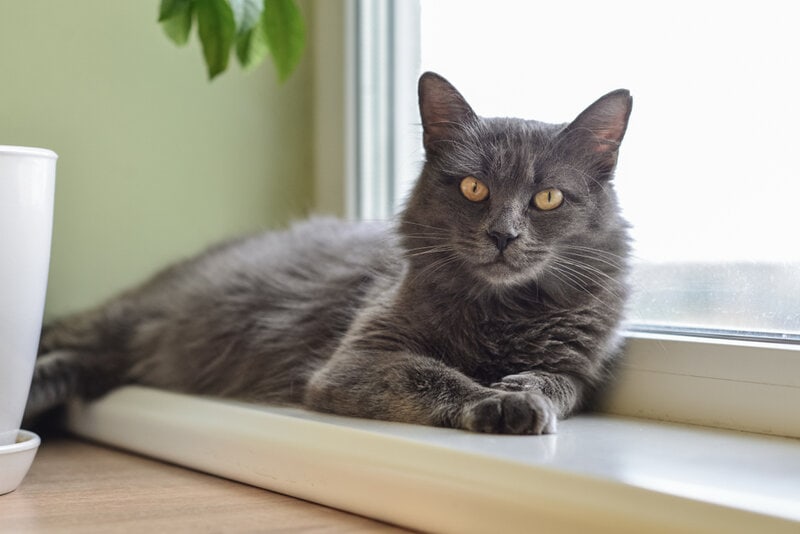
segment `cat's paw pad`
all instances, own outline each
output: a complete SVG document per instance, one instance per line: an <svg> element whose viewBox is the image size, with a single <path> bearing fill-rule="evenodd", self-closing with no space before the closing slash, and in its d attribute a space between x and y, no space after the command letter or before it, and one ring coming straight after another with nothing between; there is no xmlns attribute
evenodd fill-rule
<svg viewBox="0 0 800 534"><path fill-rule="evenodd" d="M530 434L546 434L555 433L557 424L557 415L551 401L542 395L530 392L498 392L465 408L463 416L463 427L468 430L487 433Z"/></svg>

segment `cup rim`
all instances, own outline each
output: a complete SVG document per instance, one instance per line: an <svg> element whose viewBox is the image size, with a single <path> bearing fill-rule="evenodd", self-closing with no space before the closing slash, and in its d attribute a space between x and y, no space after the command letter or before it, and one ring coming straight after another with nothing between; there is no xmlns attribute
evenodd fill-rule
<svg viewBox="0 0 800 534"><path fill-rule="evenodd" d="M0 155L12 155L21 156L42 157L46 158L57 159L58 155L53 151L48 149L35 147L0 145Z"/></svg>

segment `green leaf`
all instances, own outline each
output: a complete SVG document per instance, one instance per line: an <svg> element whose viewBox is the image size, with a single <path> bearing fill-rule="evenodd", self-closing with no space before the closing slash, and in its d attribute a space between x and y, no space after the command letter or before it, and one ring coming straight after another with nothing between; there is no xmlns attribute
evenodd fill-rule
<svg viewBox="0 0 800 534"><path fill-rule="evenodd" d="M259 23L264 5L263 0L228 0L230 4L233 13L237 35L243 35L255 27Z"/></svg>
<svg viewBox="0 0 800 534"><path fill-rule="evenodd" d="M239 62L244 70L250 70L262 62L269 52L269 47L262 27L261 20L254 27L237 37L236 51Z"/></svg>
<svg viewBox="0 0 800 534"><path fill-rule="evenodd" d="M302 14L293 0L264 0L264 8L261 21L274 63L281 81L285 81L298 64L305 45L305 29Z"/></svg>
<svg viewBox="0 0 800 534"><path fill-rule="evenodd" d="M167 36L176 44L180 46L185 45L188 41L192 25L193 9L193 0L162 0L158 20Z"/></svg>
<svg viewBox="0 0 800 534"><path fill-rule="evenodd" d="M158 22L162 22L172 17L179 11L182 9L182 4L191 3L193 0L162 0L160 4Z"/></svg>
<svg viewBox="0 0 800 534"><path fill-rule="evenodd" d="M198 24L198 31L208 71L209 78L212 79L226 69L234 39L236 28L232 9L226 0L197 0L195 6Z"/></svg>

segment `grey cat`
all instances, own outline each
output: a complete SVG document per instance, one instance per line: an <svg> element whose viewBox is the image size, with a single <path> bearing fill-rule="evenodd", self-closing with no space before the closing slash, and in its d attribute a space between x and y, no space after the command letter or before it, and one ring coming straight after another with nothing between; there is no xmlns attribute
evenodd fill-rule
<svg viewBox="0 0 800 534"><path fill-rule="evenodd" d="M424 73L418 83L426 159L422 172L396 225L316 219L291 228L225 243L164 271L150 281L92 311L65 318L44 329L27 414L35 415L75 397L95 398L122 384L133 383L184 392L300 406L329 413L496 433L535 434L555 432L557 420L579 410L609 376L609 369L620 349L620 324L627 293L628 226L620 215L611 181L633 101L627 90L617 90L600 98L569 124L555 125L517 119L478 117L457 90L439 74Z"/></svg>

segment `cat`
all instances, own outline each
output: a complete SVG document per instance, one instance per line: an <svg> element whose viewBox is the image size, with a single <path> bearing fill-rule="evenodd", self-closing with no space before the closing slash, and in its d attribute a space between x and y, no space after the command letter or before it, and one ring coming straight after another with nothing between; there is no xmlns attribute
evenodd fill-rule
<svg viewBox="0 0 800 534"><path fill-rule="evenodd" d="M32 417L74 398L94 399L121 385L132 383L188 393L295 406L341 415L456 428L485 433L536 434L555 433L558 420L576 412L606 383L621 346L620 326L626 301L629 247L628 225L620 213L612 179L633 103L628 90L618 90L601 97L570 123L557 125L519 119L479 117L452 84L430 71L419 78L418 92L426 161L396 224L315 219L275 231L224 243L163 271L142 285L93 310L58 320L44 329L26 414Z"/></svg>

